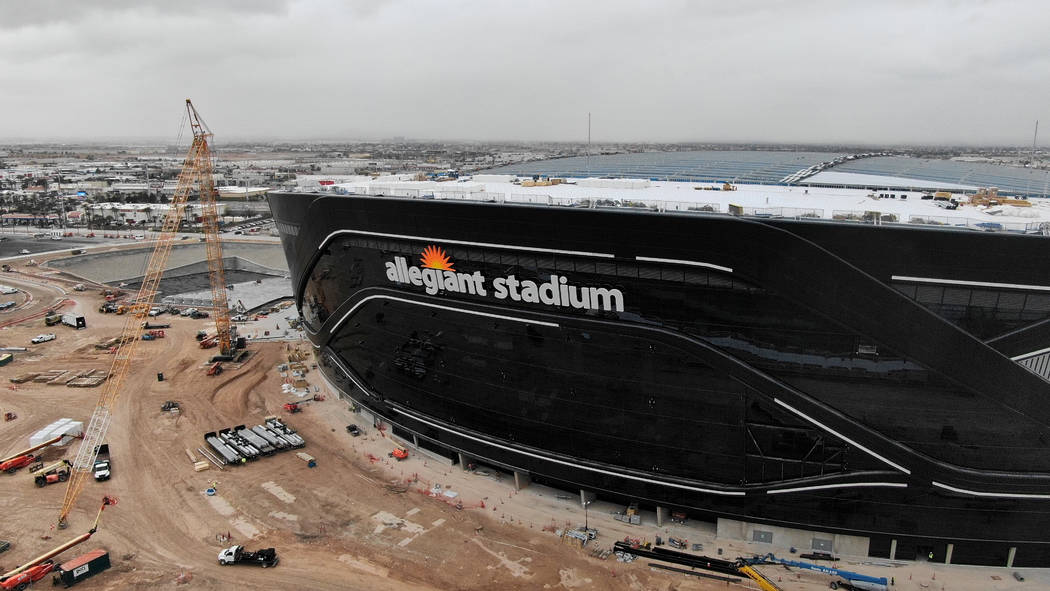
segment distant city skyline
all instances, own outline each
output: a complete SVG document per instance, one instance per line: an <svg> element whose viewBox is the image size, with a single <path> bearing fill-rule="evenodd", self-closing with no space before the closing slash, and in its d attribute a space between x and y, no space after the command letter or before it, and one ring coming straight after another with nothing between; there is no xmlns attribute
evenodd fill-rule
<svg viewBox="0 0 1050 591"><path fill-rule="evenodd" d="M176 141L185 98L191 98L221 143L256 140L381 140L586 142L589 111L594 142L904 145L1031 145L1035 120L1049 128L1050 13L1036 0L996 2L733 2L471 2L227 0L172 3L124 0L82 3L43 0L30 4L0 4L0 67L6 74L0 97L0 141Z"/></svg>

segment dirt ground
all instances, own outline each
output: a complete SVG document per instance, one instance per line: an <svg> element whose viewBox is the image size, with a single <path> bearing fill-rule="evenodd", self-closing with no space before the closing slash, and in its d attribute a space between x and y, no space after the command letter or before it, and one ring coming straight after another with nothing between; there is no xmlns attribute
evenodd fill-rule
<svg viewBox="0 0 1050 591"><path fill-rule="evenodd" d="M209 351L200 350L193 335L208 322L164 316L155 320L173 323L163 339L138 344L135 370L126 381L107 436L113 456L113 480L86 483L67 530L54 529L66 486L35 487L25 470L0 476L1 538L14 543L0 558L4 571L88 529L104 495L114 495L120 502L103 513L100 529L89 542L58 557L61 562L98 546L110 552L113 568L78 585L82 589L142 589L155 587L281 589L573 589L690 590L725 589L731 585L652 569L643 558L627 565L563 543L549 530L583 523L578 496L533 484L517 492L512 477L490 470L471 473L415 450L401 463L386 456L395 444L333 395L315 370L306 377L325 400L308 404L302 413L286 415L280 405L297 397L282 392L283 378L275 368L299 342L254 343L250 360L215 377L205 376ZM98 313L99 291L71 292L72 280L43 269L18 267L22 273L2 273L0 282L25 289L30 297L13 312L0 314L0 323L34 314L55 301L72 298L76 304L65 309L85 315L89 328L46 327L41 317L0 329L0 347L29 347L0 371L0 411L17 413L17 420L0 423L0 454L6 456L26 446L31 433L64 416L87 422L101 389L9 382L10 377L33 370L108 368L113 357L93 345L119 333L126 317ZM241 424L258 425L266 415L280 415L308 441L304 451L318 459L312 470L292 452L279 453L245 465L195 473L185 450L203 447L202 433ZM1027 589L1050 583L1045 571L1023 584L1014 582L1008 571L910 563L873 565L860 558L840 566L896 578L896 589ZM599 501L589 508L589 525L601 530L596 545L605 549L624 536L649 539L671 535L703 543L708 555L723 547L728 558L770 550L716 539L711 524L656 527L650 514L642 527L615 522L608 513L618 508ZM277 548L281 561L275 569L217 565L216 553L231 544ZM829 579L825 576L764 567L783 589L827 589ZM44 331L58 334L56 341L31 346L28 339ZM48 449L47 459L72 458L76 447ZM180 415L160 412L162 402L177 399L184 409ZM352 421L366 430L364 436L352 439L344 429ZM457 496L423 494L437 484ZM757 588L745 579L732 588ZM218 493L212 497L203 492L213 485Z"/></svg>
<svg viewBox="0 0 1050 591"><path fill-rule="evenodd" d="M288 342L257 343L251 360L214 378L205 375L207 352L199 349L193 335L207 322L163 316L155 320L173 322L164 339L138 343L135 369L126 382L107 436L113 458L113 479L105 483L87 482L66 531L54 529L66 485L36 488L25 470L0 476L5 493L0 500L6 518L0 526L0 538L14 542L0 560L5 570L89 529L104 494L116 496L119 502L104 512L99 531L86 544L59 557L64 560L97 546L109 550L114 568L77 586L84 589L126 589L176 585L181 578L191 588L222 589L238 584L252 588L301 589L516 589L577 588L704 589L701 583L650 571L639 561L627 566L611 558L603 562L561 542L540 523L520 524L505 510L491 511L514 495L513 484L471 474L477 487L459 487L464 510L417 492L452 469L419 456L398 464L385 455L395 444L368 426L364 437L352 439L343 427L356 419L345 403L331 396L286 419L308 441L304 450L318 459L313 470L291 452L279 453L242 466L195 473L185 451L203 447L202 433L239 424L257 424L291 398L280 389L284 380L274 368L288 357ZM65 309L85 315L89 328L46 327L59 338L40 345L29 345L29 338L46 330L41 317L0 329L0 346L30 348L0 370L0 409L17 413L18 419L1 424L0 453L7 455L25 447L31 434L62 416L87 422L101 390L32 383L10 384L7 379L21 373L51 369L107 369L113 357L93 345L119 333L126 317L98 313L99 291L76 292L43 269L24 269L34 275L4 273L4 282L26 289L33 299L0 321L31 315L57 299L72 298L77 304ZM217 565L217 551L236 542L253 548L275 546L282 561L276 569ZM65 448L48 448L45 459L72 458L76 443ZM159 411L162 402L177 399L184 409L180 416ZM306 377L324 391L319 375L313 372ZM416 468L421 470L417 483L406 481ZM209 497L203 491L214 484L219 494Z"/></svg>

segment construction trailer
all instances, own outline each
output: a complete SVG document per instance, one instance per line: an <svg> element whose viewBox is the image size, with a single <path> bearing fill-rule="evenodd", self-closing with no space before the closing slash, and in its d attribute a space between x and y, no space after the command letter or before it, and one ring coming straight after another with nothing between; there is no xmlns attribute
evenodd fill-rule
<svg viewBox="0 0 1050 591"><path fill-rule="evenodd" d="M111 567L108 551L97 549L63 563L54 569L53 585L63 584L67 588L99 573Z"/></svg>
<svg viewBox="0 0 1050 591"><path fill-rule="evenodd" d="M61 320L62 324L72 327L76 329L86 328L86 321L84 316L71 313L61 315Z"/></svg>

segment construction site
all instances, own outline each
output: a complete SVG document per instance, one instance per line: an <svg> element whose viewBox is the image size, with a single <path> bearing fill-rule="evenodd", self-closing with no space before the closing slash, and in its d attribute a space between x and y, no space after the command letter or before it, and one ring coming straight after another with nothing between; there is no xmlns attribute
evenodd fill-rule
<svg viewBox="0 0 1050 591"><path fill-rule="evenodd" d="M87 589L138 589L147 587L317 589L622 589L644 590L885 588L959 590L1047 588L1050 575L1033 569L1026 582L1008 570L827 555L720 537L714 525L677 513L663 515L526 482L491 466L452 463L367 421L321 377L312 348L296 328L295 309L280 285L258 289L247 303L239 296L282 272L268 265L232 263L228 253L280 247L221 241L214 217L204 219L205 262L170 256L176 243L177 213L145 257L140 243L112 246L87 269L68 265L66 253L6 260L1 282L18 290L11 308L0 312L0 410L4 415L0 465L5 519L0 529L0 589L22 589L51 582ZM193 196L207 208L212 199L210 133L187 100L193 140L173 203L181 207ZM201 293L180 301L161 301L180 277L179 269ZM142 269L127 262L138 255Z"/></svg>

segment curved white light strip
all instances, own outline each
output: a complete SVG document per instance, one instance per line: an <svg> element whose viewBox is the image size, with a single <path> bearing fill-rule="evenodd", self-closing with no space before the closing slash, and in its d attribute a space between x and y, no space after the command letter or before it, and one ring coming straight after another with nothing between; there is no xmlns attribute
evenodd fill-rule
<svg viewBox="0 0 1050 591"><path fill-rule="evenodd" d="M611 476L629 479L659 485L672 487L704 493L729 496L744 496L745 492L737 491L721 491L696 487L620 473L566 461L533 453L499 444L494 442L481 439L461 432L450 429L401 409L392 407L393 411L403 414L425 424L474 441L538 459Z"/></svg>
<svg viewBox="0 0 1050 591"><path fill-rule="evenodd" d="M875 482L857 482L853 483L841 483L790 488L786 488L771 490L767 490L767 494L778 494L798 492L827 489L860 487L886 487L905 488L909 485L905 483Z"/></svg>
<svg viewBox="0 0 1050 591"><path fill-rule="evenodd" d="M730 273L734 272L732 268L722 266L710 263L695 261L674 259L670 259L650 257L636 256L636 260L646 262L652 262L678 264L702 267L709 268Z"/></svg>
<svg viewBox="0 0 1050 591"><path fill-rule="evenodd" d="M911 474L911 471L898 464L897 464L847 437L791 406L780 399L774 398L775 402L795 414L826 431L831 433L860 449L883 462L907 474Z"/></svg>
<svg viewBox="0 0 1050 591"><path fill-rule="evenodd" d="M1050 352L1050 347L1041 349L1022 354L1009 359L1016 361L1021 361L1026 359L1032 357L1045 353Z"/></svg>
<svg viewBox="0 0 1050 591"><path fill-rule="evenodd" d="M970 286L1025 290L1040 291L1050 291L1050 286L1046 286L1023 284L1014 284L960 280L943 279L892 275L891 280L912 282Z"/></svg>
<svg viewBox="0 0 1050 591"><path fill-rule="evenodd" d="M372 295L364 298L358 302L349 310L342 317L329 331L330 334L335 332L348 318L352 314L362 305L366 302L373 299L386 299L416 305L481 316L529 324L533 324L557 328L560 326L556 323L536 320L532 320L509 316L476 311L411 300L394 296L380 295Z"/></svg>
<svg viewBox="0 0 1050 591"><path fill-rule="evenodd" d="M356 230L338 230L329 234L319 246L318 250L322 250L334 236L346 233L414 240L429 242L436 242L474 246L521 250L559 254L608 258L614 258L614 254L582 251L578 251L514 245L465 241L439 238L384 233Z"/></svg>
<svg viewBox="0 0 1050 591"><path fill-rule="evenodd" d="M959 488L944 484L939 482L933 481L931 485L955 492L980 497L1009 498L1021 498L1044 499L1050 499L1050 494L1009 493L993 493L977 491L973 491Z"/></svg>

